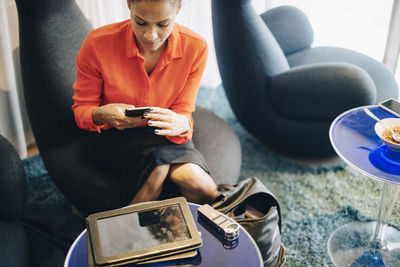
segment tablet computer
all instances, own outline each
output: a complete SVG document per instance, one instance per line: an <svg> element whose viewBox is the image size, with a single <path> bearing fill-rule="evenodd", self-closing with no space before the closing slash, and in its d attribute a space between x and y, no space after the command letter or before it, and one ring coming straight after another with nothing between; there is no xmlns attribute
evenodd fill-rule
<svg viewBox="0 0 400 267"><path fill-rule="evenodd" d="M189 251L193 251L201 245L202 241L185 198L181 197L171 199L134 205L129 207L92 214L87 217L88 234L90 239L95 265L119 264L118 263L147 261L152 259Z"/></svg>

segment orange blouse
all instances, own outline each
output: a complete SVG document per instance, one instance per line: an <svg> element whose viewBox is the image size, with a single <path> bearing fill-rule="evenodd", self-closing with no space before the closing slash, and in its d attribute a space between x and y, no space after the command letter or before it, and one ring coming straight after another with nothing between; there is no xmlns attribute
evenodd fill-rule
<svg viewBox="0 0 400 267"><path fill-rule="evenodd" d="M75 93L73 97L74 103L72 107L77 125L82 129L90 131L97 131L109 129L111 125L107 124L99 126L93 122L92 111L99 106L111 103L120 103L131 104L137 107L154 106L170 109L175 112L187 116L191 126L189 131L181 135L173 137L167 136L170 141L178 144L182 144L191 139L193 131L193 124L192 113L195 109L195 102L208 54L206 41L194 32L176 23L168 39L168 43L157 65L149 77L146 71L144 59L140 54L135 42L130 20L121 22L105 26L90 32L83 44L76 59L77 77L73 86Z"/></svg>

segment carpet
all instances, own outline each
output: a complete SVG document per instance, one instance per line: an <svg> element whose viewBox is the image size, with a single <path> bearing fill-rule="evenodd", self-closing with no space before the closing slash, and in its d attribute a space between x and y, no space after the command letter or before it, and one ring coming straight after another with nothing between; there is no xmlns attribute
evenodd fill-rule
<svg viewBox="0 0 400 267"><path fill-rule="evenodd" d="M333 266L329 258L327 250L327 241L331 233L338 227L349 222L358 221L369 221L376 217L379 205L382 184L374 180L363 176L344 164L326 165L298 163L275 154L265 147L246 131L236 119L230 107L222 87L215 89L201 88L197 100L197 104L213 111L227 122L237 134L241 143L243 159L240 180L249 177L257 177L274 193L280 202L282 213L282 241L286 248L286 266ZM39 155L23 160L28 180L28 203L64 207L69 204L53 183L47 172ZM396 227L400 226L400 214L399 203L397 203L388 223Z"/></svg>

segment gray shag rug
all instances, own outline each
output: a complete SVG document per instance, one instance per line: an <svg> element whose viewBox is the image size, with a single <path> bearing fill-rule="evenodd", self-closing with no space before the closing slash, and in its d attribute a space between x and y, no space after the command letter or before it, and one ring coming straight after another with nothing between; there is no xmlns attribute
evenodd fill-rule
<svg viewBox="0 0 400 267"><path fill-rule="evenodd" d="M230 107L222 87L215 89L201 88L197 100L197 104L215 112L219 116L229 123L237 134L241 142L243 159L240 180L249 177L257 177L274 193L280 202L282 213L282 241L286 248L286 266L333 266L329 258L327 250L327 243L329 236L335 229L344 224L356 221L369 221L377 216L382 187L382 183L363 176L344 164L338 163L334 165L305 164L286 159L270 151L247 132L236 119ZM69 204L53 183L47 172L39 155L23 160L28 180L28 203L33 203L64 207ZM400 226L400 214L399 203L397 203L388 223L396 227Z"/></svg>

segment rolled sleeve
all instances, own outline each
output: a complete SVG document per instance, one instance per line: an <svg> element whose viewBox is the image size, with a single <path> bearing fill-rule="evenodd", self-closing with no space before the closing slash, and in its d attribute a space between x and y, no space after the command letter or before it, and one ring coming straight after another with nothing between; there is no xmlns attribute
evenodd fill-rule
<svg viewBox="0 0 400 267"><path fill-rule="evenodd" d="M73 86L74 91L74 95L73 97L74 103L72 107L76 122L79 128L90 131L99 131L108 126L106 125L96 125L93 120L92 114L93 110L102 104L103 86L103 80L101 74L98 54L95 46L89 34L88 38L84 42L77 57L76 62L77 75L76 80Z"/></svg>
<svg viewBox="0 0 400 267"><path fill-rule="evenodd" d="M206 65L208 54L208 50L207 43L204 41L202 49L200 49L197 56L193 62L191 70L183 89L170 109L176 113L185 115L188 119L190 130L178 136L167 136L168 140L176 144L183 144L192 138L193 132L193 127L194 123L193 121L192 114L195 110L195 103L198 92L200 85L201 79Z"/></svg>

